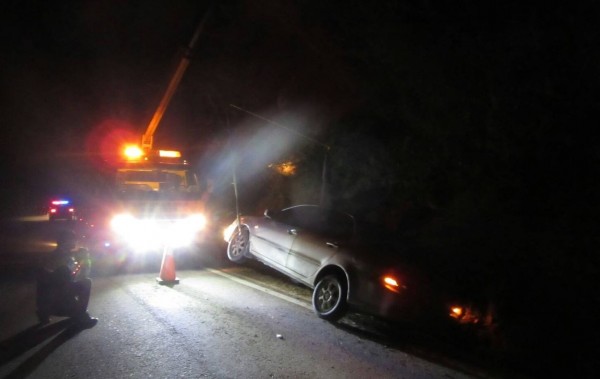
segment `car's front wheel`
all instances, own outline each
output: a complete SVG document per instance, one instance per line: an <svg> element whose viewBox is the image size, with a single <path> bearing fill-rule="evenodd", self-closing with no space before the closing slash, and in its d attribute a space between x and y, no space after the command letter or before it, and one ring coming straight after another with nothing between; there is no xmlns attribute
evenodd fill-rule
<svg viewBox="0 0 600 379"><path fill-rule="evenodd" d="M316 313L319 317L329 321L336 321L343 317L347 310L346 293L347 295L347 285L345 280L338 275L326 275L319 281L314 289L312 299L313 307Z"/></svg>
<svg viewBox="0 0 600 379"><path fill-rule="evenodd" d="M245 227L240 229L236 229L232 235L229 241L227 249L227 256L230 261L237 263L241 263L247 260L247 256L249 251L249 231Z"/></svg>

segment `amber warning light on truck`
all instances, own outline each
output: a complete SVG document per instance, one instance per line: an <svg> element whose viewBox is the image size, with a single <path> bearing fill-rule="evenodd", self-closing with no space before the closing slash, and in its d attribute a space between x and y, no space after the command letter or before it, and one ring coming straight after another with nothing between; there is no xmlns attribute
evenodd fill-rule
<svg viewBox="0 0 600 379"><path fill-rule="evenodd" d="M144 154L143 153L142 149L137 146L133 145L129 145L124 148L124 155L126 159L131 160L138 160L142 158Z"/></svg>
<svg viewBox="0 0 600 379"><path fill-rule="evenodd" d="M181 154L179 151L169 150L159 150L159 155L160 157L169 158L181 158Z"/></svg>
<svg viewBox="0 0 600 379"><path fill-rule="evenodd" d="M123 150L123 154L126 159L130 161L137 161L142 160L148 158L142 149L136 145L127 145ZM176 150L157 150L150 153L155 156L156 155L161 158L181 158L181 152Z"/></svg>

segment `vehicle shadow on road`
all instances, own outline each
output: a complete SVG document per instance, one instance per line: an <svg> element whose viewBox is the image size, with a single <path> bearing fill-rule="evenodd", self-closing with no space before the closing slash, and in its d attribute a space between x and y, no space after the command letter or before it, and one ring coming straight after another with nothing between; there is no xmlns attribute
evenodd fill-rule
<svg viewBox="0 0 600 379"><path fill-rule="evenodd" d="M67 341L83 330L71 319L66 319L46 326L36 325L32 326L0 343L0 367L8 363L14 359L28 352L28 351L50 339L48 343L23 362L5 377L5 379L26 377L32 373L50 354Z"/></svg>

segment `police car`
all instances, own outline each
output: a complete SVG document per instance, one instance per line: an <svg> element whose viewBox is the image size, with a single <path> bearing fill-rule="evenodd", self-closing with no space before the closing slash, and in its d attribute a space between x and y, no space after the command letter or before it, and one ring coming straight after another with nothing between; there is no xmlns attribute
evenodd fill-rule
<svg viewBox="0 0 600 379"><path fill-rule="evenodd" d="M64 220L70 221L73 220L77 220L76 210L70 200L66 199L56 199L52 200L48 210L48 215L49 221Z"/></svg>

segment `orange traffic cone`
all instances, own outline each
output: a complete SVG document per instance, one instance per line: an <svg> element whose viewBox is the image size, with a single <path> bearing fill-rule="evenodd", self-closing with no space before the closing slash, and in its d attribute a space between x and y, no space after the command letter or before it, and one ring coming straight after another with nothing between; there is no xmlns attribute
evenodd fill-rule
<svg viewBox="0 0 600 379"><path fill-rule="evenodd" d="M175 263L172 249L166 246L164 249L163 254L162 262L160 272L160 276L156 278L157 282L162 285L170 285L179 284L179 280L176 276L175 269Z"/></svg>

